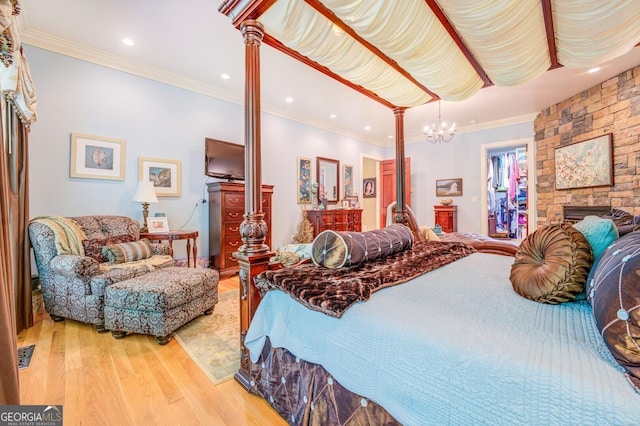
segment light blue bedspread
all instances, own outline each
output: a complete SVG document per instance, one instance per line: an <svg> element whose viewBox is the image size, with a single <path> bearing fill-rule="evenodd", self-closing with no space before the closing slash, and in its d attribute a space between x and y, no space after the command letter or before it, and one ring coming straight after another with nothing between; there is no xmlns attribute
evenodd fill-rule
<svg viewBox="0 0 640 426"><path fill-rule="evenodd" d="M302 359L324 366L343 386L380 404L399 421L406 425L449 424L604 425L640 425L640 395L633 390L607 349L595 325L590 306L585 302L574 302L560 305L546 305L524 299L513 291L508 278L513 257L475 253L405 284L378 291L367 302L355 304L339 320L306 308L280 291L269 291L259 305L245 341L255 362L268 335L274 347L283 347Z"/></svg>

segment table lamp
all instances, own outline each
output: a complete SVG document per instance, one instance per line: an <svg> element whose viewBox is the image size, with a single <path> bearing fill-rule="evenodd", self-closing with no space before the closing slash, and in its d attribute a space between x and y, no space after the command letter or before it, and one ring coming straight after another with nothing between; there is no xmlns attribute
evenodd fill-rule
<svg viewBox="0 0 640 426"><path fill-rule="evenodd" d="M141 232L148 232L148 226L147 221L149 204L158 202L155 191L154 185L152 181L148 181L140 180L136 191L133 197L133 201L141 202L143 207L143 212L144 224L142 228L141 227Z"/></svg>

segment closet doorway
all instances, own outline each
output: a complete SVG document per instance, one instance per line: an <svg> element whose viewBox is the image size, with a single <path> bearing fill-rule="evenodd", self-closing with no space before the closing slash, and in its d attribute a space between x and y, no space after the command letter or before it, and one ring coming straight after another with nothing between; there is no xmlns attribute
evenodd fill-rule
<svg viewBox="0 0 640 426"><path fill-rule="evenodd" d="M483 199L482 234L497 238L522 240L533 230L535 206L534 194L533 141L527 139L486 145L482 146L482 158L486 161L482 170L483 182L486 182Z"/></svg>

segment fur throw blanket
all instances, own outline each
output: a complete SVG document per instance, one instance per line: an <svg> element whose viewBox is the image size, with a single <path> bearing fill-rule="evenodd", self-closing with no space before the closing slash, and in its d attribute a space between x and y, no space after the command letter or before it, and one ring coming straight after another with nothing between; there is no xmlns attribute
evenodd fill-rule
<svg viewBox="0 0 640 426"><path fill-rule="evenodd" d="M460 242L445 242L421 241L415 243L412 248L381 258L353 266L333 269L320 267L309 263L273 271L265 271L255 277L255 284L262 294L271 289L280 289L310 309L319 311L331 316L339 318L354 303L368 300L374 292L384 288L400 284L466 256L476 251L473 247Z"/></svg>

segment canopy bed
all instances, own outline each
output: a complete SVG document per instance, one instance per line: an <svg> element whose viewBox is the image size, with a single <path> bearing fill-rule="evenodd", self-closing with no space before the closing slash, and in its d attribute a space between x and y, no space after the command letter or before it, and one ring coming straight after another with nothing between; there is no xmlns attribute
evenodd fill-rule
<svg viewBox="0 0 640 426"><path fill-rule="evenodd" d="M640 407L640 373L634 359L626 365L603 339L591 312L596 300L570 302L584 289L593 255L585 236L568 225L552 225L526 247L534 254L511 250L506 257L484 252L482 247L457 242L425 242L406 206L404 179L396 179L397 206L391 227L378 236L367 233L334 233L330 244L323 233L314 239L314 262L276 270L269 262L273 254L264 243L268 231L261 205L260 46L263 41L391 108L395 118L396 176L404 176L404 110L437 99L462 100L486 86L521 84L554 67L591 65L625 53L640 41L640 4L622 1L593 2L533 0L511 3L485 0L472 10L455 1L415 0L278 0L251 1L227 0L218 8L240 29L245 41L245 214L240 229L243 245L234 253L240 267L241 368L235 377L244 387L263 396L289 423L343 424L352 420L373 423L594 423L600 419L617 424L632 423ZM515 264L531 272L531 260L538 248L558 250L565 278L555 280L549 297L544 279L542 289L512 288ZM368 256L375 238L391 240L386 256ZM342 244L340 268L328 268L324 255ZM362 284L375 274L379 285ZM362 246L348 246L347 241L361 241ZM336 312L326 306L347 305ZM412 229L408 236L397 229ZM358 252L361 262L352 261Z"/></svg>

